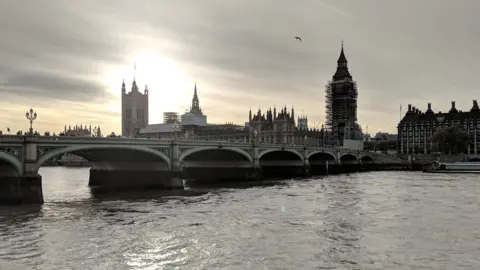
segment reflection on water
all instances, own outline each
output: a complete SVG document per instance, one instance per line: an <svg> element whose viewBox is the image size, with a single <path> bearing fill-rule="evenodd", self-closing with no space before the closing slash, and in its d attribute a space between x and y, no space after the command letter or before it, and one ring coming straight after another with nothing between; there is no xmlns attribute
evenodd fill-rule
<svg viewBox="0 0 480 270"><path fill-rule="evenodd" d="M473 174L460 176L397 172L381 172L357 174L302 180L275 181L253 184L227 184L215 187L191 188L184 191L158 191L146 193L107 193L91 190L87 186L89 169L42 168L45 202L44 206L0 208L0 260L19 262L31 269L207 269L216 268L247 269L480 269L480 264L476 257L480 252L480 215L479 182Z"/></svg>

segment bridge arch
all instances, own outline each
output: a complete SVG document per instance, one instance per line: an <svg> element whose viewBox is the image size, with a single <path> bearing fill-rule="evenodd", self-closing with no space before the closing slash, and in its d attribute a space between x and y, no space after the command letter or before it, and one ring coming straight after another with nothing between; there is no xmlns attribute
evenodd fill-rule
<svg viewBox="0 0 480 270"><path fill-rule="evenodd" d="M252 164L253 160L249 153L241 149L229 147L225 147L219 148L218 146L216 147L199 147L186 150L182 152L179 158L179 162L182 162L187 156L203 151L210 150L229 151L237 153L243 156L244 157Z"/></svg>
<svg viewBox="0 0 480 270"><path fill-rule="evenodd" d="M69 153L73 153L78 151L87 150L92 150L103 149L107 150L110 149L127 150L141 152L149 154L153 156L161 158L167 165L170 170L171 166L171 162L169 157L165 154L157 150L146 147L138 146L116 145L77 145L73 146L70 146L52 150L48 152L44 155L39 158L37 164L39 169L43 163L52 158L64 154Z"/></svg>
<svg viewBox="0 0 480 270"><path fill-rule="evenodd" d="M303 155L298 152L299 151L288 149L270 149L265 151L264 150L261 154L260 153L258 158L259 160L265 155L274 152L287 152L292 153L300 158L301 161L304 161Z"/></svg>
<svg viewBox="0 0 480 270"><path fill-rule="evenodd" d="M350 153L345 153L340 156L340 161L358 161L358 157L354 154Z"/></svg>
<svg viewBox="0 0 480 270"><path fill-rule="evenodd" d="M308 153L308 158L309 160L312 156L321 154L330 156L331 157L332 157L335 162L337 161L337 157L332 152L326 151L315 151L313 152L309 154Z"/></svg>
<svg viewBox="0 0 480 270"><path fill-rule="evenodd" d="M373 160L374 160L372 156L368 155L362 155L360 159L362 162L373 162Z"/></svg>
<svg viewBox="0 0 480 270"><path fill-rule="evenodd" d="M9 154L2 151L0 151L0 160L3 161L4 161L14 167L20 176L21 175L23 170L23 165L21 161Z"/></svg>

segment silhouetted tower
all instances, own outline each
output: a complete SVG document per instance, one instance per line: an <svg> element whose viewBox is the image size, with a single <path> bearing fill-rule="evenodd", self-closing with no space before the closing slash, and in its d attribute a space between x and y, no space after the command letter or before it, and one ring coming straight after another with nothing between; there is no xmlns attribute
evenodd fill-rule
<svg viewBox="0 0 480 270"><path fill-rule="evenodd" d="M337 69L332 79L326 86L326 122L327 128L331 130L331 135L328 143L336 145L343 145L343 140L348 139L360 139L361 135L360 127L357 123L357 86L348 69L348 62L344 54L343 41L340 55L337 61Z"/></svg>
<svg viewBox="0 0 480 270"><path fill-rule="evenodd" d="M192 100L192 104L191 107L190 112L194 114L198 114L202 115L202 111L199 104L199 100L197 92L197 87L195 82L194 91L194 95Z"/></svg>
<svg viewBox="0 0 480 270"><path fill-rule="evenodd" d="M129 137L135 137L139 131L139 129L147 127L149 122L148 118L149 114L148 88L145 84L145 89L143 94L140 92L134 76L132 84L131 90L128 94L126 91L125 82L122 83L121 91L122 93L122 136Z"/></svg>

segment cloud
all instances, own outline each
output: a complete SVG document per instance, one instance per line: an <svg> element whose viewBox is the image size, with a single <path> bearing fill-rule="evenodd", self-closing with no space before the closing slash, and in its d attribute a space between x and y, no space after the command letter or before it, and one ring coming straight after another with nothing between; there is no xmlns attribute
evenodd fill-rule
<svg viewBox="0 0 480 270"><path fill-rule="evenodd" d="M478 64L480 57L475 46L480 42L477 27L479 20L474 12L480 8L479 1L463 0L452 6L448 0L402 1L344 1L302 0L294 3L288 0L232 0L178 1L156 0L132 1L124 0L99 2L94 0L53 2L44 0L25 0L0 2L0 28L2 35L0 46L0 107L18 106L18 113L33 105L43 117L42 128L58 131L65 124L90 121L101 122L108 131L120 131L120 98L119 87L122 78L132 76L132 68L136 55L149 52L174 62L179 69L184 82L161 85L172 74L161 70L150 70L148 76L142 73L147 67L139 68L138 79L152 87L150 120L160 121L162 111L175 107L181 112L189 103L194 79L198 82L201 103L211 122L246 122L249 108L294 105L298 112L303 108L311 121L322 122L324 117L324 86L334 73L342 38L351 72L359 87L359 122L373 131L381 127L393 132L398 121L400 104L417 103L419 108L428 100L446 110L452 100L457 99L457 107L469 108L478 91L476 76L480 72ZM24 125L8 109L0 119L0 125ZM295 40L293 36L302 36L302 43Z"/></svg>

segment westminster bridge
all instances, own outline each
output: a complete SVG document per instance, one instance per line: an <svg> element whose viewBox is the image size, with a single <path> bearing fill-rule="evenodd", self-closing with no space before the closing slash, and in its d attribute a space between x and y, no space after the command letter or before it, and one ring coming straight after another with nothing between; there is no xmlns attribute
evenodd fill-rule
<svg viewBox="0 0 480 270"><path fill-rule="evenodd" d="M395 157L382 154L336 147L299 145L224 142L220 141L140 139L122 138L43 136L18 136L2 135L0 139L0 203L43 203L43 198L39 168L47 162L67 153L78 155L89 161L91 165L89 183L92 186L114 188L160 188L175 189L184 187L184 180L198 182L224 180L228 179L243 180L258 179L265 175L293 176L344 171L355 171L377 165L402 165L403 161Z"/></svg>

